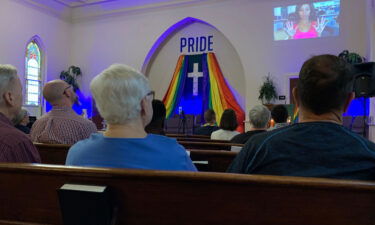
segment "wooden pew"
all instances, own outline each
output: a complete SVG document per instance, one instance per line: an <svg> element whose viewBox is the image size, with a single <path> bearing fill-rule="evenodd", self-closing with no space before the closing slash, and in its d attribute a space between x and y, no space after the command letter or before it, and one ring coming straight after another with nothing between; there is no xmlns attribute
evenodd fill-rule
<svg viewBox="0 0 375 225"><path fill-rule="evenodd" d="M237 154L236 152L225 151L221 150L190 150L190 157L191 159L195 164L199 171L216 172L225 172Z"/></svg>
<svg viewBox="0 0 375 225"><path fill-rule="evenodd" d="M217 172L225 172L227 168L237 154L237 153L227 151L203 150L190 150L190 156L193 161L200 161L195 164L200 171ZM65 165L66 158L70 147L70 145L50 144L34 143L38 150L43 164L50 164Z"/></svg>
<svg viewBox="0 0 375 225"><path fill-rule="evenodd" d="M70 147L71 147L71 145L59 144L52 144L38 143L34 143L34 145L38 150L41 158L41 162L44 164L50 164L65 165L65 161Z"/></svg>
<svg viewBox="0 0 375 225"><path fill-rule="evenodd" d="M226 150L230 151L232 146L235 146L242 147L245 145L241 144L228 143L216 142L199 142L183 141L179 141L177 142L186 148L186 149L203 150Z"/></svg>
<svg viewBox="0 0 375 225"><path fill-rule="evenodd" d="M185 225L230 224L243 225L247 224L266 225L373 225L375 220L375 183L371 182L325 179L232 174L214 173L175 172L159 171L87 168L23 164L0 164L0 224L6 225L17 224L39 225L43 224L62 225L62 218L56 189L65 184L104 185L112 189L113 198L118 209L116 225Z"/></svg>
<svg viewBox="0 0 375 225"><path fill-rule="evenodd" d="M213 143L211 142L218 143L230 143L230 141L226 140L215 140L203 138L193 138L187 137L189 138L183 137L177 137L176 140L178 141L182 141L199 142L208 142Z"/></svg>
<svg viewBox="0 0 375 225"><path fill-rule="evenodd" d="M202 135L196 135L180 134L175 134L167 133L166 136L174 138L180 138L178 137L187 138L195 138L206 139L210 139L210 136Z"/></svg>

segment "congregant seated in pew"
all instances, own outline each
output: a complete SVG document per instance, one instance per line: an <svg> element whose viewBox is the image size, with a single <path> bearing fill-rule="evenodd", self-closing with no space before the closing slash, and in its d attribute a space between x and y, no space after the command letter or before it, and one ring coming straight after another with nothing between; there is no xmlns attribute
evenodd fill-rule
<svg viewBox="0 0 375 225"><path fill-rule="evenodd" d="M92 133L96 133L97 129L94 123L76 114L72 108L73 104L77 101L77 97L71 85L62 80L53 80L46 84L43 89L43 96L53 107L51 111L44 115L33 124L31 131L32 142L62 144L73 144L80 140L88 138Z"/></svg>
<svg viewBox="0 0 375 225"><path fill-rule="evenodd" d="M165 135L164 126L166 115L166 109L164 104L162 101L155 99L153 100L152 101L153 115L150 123L145 127L145 131L148 133L154 134Z"/></svg>
<svg viewBox="0 0 375 225"><path fill-rule="evenodd" d="M22 108L20 111L20 112L12 121L16 128L20 130L26 134L29 134L30 132L30 128L27 126L29 122L29 112L25 109Z"/></svg>
<svg viewBox="0 0 375 225"><path fill-rule="evenodd" d="M237 118L235 111L232 109L226 109L223 113L221 118L220 125L220 129L215 131L211 133L211 139L224 140L230 140L239 133L236 129L238 125Z"/></svg>
<svg viewBox="0 0 375 225"><path fill-rule="evenodd" d="M90 138L77 143L70 148L67 158L66 165L89 166L124 168L157 169L160 170L182 170L197 171L191 160L182 146L178 144L176 140L161 135L147 134L144 127L151 121L152 115L152 101L154 96L154 92L150 90L150 86L147 79L144 75L130 67L118 64L111 66L95 77L90 84L90 88L101 116L106 120L108 125L107 130L103 133L92 134Z"/></svg>
<svg viewBox="0 0 375 225"><path fill-rule="evenodd" d="M220 129L217 125L216 122L216 115L214 110L210 109L209 109L205 111L204 115L204 119L206 123L201 127L197 128L194 132L194 134L198 135L202 135L211 136L212 132L213 132Z"/></svg>
<svg viewBox="0 0 375 225"><path fill-rule="evenodd" d="M287 126L291 125L288 122L288 112L287 108L283 105L277 105L273 107L271 111L271 117L275 123L273 127L271 127L267 130L272 130Z"/></svg>
<svg viewBox="0 0 375 225"><path fill-rule="evenodd" d="M0 162L25 162L36 163L40 162L40 157L37 150L26 134L14 127L12 121L20 112L22 104L22 85L17 73L17 69L10 65L0 65L0 136Z"/></svg>
<svg viewBox="0 0 375 225"><path fill-rule="evenodd" d="M293 91L294 98L300 110L299 123L256 135L248 141L231 165L227 172L237 173L260 174L313 177L340 178L350 179L375 180L375 144L368 140L350 131L342 125L342 115L347 109L354 96L353 89L354 76L351 66L336 56L330 55L321 55L313 57L305 62L301 69L297 86Z"/></svg>
<svg viewBox="0 0 375 225"><path fill-rule="evenodd" d="M249 113L250 126L251 126L250 130L244 133L234 136L229 142L234 143L245 144L252 136L266 131L267 127L268 128L271 115L269 110L265 106L261 105L257 105L250 110Z"/></svg>

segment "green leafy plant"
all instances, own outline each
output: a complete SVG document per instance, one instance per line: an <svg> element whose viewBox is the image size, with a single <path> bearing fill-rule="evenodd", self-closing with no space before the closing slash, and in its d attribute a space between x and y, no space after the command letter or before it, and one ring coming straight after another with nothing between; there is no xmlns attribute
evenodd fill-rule
<svg viewBox="0 0 375 225"><path fill-rule="evenodd" d="M262 101L263 104L268 104L272 101L270 100L275 100L277 97L277 92L270 74L269 74L265 77L264 81L259 90L259 95L258 99Z"/></svg>
<svg viewBox="0 0 375 225"><path fill-rule="evenodd" d="M366 58L359 55L358 53L350 52L347 50L345 50L339 54L338 57L342 59L348 63L351 64L355 64L359 63L366 62Z"/></svg>
<svg viewBox="0 0 375 225"><path fill-rule="evenodd" d="M67 71L62 71L60 74L60 79L63 80L69 84L73 86L75 92L76 91L80 89L79 85L77 81L77 77L80 76L82 76L81 70L79 67L75 66L70 66Z"/></svg>

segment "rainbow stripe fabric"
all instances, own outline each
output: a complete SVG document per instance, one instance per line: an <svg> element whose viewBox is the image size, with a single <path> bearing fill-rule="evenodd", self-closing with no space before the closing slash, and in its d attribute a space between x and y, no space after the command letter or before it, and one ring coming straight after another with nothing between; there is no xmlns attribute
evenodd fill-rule
<svg viewBox="0 0 375 225"><path fill-rule="evenodd" d="M224 110L230 108L236 112L238 124L239 124L237 131L242 132L244 131L244 125L245 115L244 111L237 101L222 73L216 57L214 53L203 53L202 58L203 86L202 101L202 112L200 112L203 116L204 110L211 109L215 110L217 122L220 123L221 116ZM163 99L167 112L167 118L171 117L173 113L179 105L182 96L187 74L187 70L189 58L189 55L181 55L178 60L173 76L167 91Z"/></svg>
<svg viewBox="0 0 375 225"><path fill-rule="evenodd" d="M292 123L298 123L299 117L299 108L296 106L295 106L292 119Z"/></svg>

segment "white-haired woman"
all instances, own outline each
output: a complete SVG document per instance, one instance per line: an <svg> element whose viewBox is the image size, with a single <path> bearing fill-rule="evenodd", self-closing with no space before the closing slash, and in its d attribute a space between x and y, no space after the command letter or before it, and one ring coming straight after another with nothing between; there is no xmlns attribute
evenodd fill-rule
<svg viewBox="0 0 375 225"><path fill-rule="evenodd" d="M153 98L154 92L150 90L150 86L146 77L137 71L125 65L116 64L111 66L95 77L91 82L90 87L98 109L101 115L106 121L108 125L107 130L102 134L92 134L90 138L77 143L70 148L67 158L66 165L91 166L122 168L157 169L158 170L185 170L196 171L196 169L183 147L176 142L176 140L163 136L151 134L147 134L144 129L151 120L153 112L151 103Z"/></svg>
<svg viewBox="0 0 375 225"><path fill-rule="evenodd" d="M27 126L29 122L29 114L27 110L22 108L19 113L12 121L16 128L20 130L26 134L30 134L30 128Z"/></svg>

